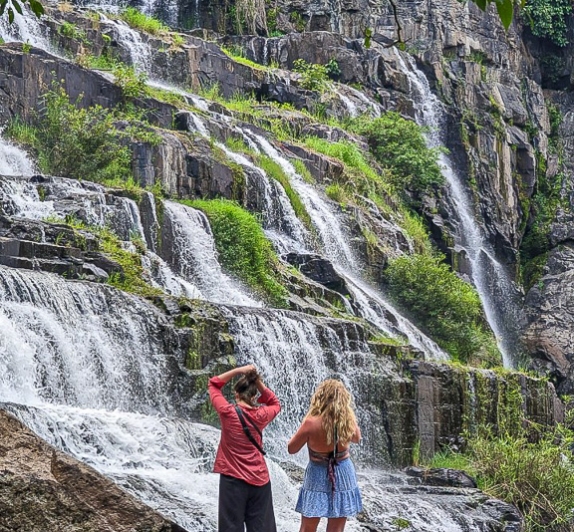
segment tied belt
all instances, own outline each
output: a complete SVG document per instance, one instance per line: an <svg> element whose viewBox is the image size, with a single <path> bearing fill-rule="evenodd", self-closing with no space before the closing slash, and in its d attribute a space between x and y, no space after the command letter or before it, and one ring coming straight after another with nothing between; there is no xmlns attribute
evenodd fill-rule
<svg viewBox="0 0 574 532"><path fill-rule="evenodd" d="M348 458L350 453L348 449L340 451L333 450L331 453L321 453L308 448L310 460L316 463L322 463L327 465L327 473L331 486L332 495L334 495L336 484L336 479L335 466L337 466L341 460Z"/></svg>

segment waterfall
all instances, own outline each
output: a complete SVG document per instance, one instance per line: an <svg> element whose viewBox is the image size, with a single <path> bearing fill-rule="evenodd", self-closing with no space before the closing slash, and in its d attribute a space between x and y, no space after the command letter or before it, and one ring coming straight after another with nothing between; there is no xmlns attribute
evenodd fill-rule
<svg viewBox="0 0 574 532"><path fill-rule="evenodd" d="M141 299L97 283L67 281L53 274L0 268L0 402L47 441L98 469L128 491L193 532L215 532L218 476L211 473L219 431L187 420L189 406L181 395L183 354L173 349L165 314ZM231 326L238 362L255 362L281 398L285 410L265 433L279 532L297 532L300 518L293 510L297 493L296 484L279 464L286 460L285 442L301 420L315 385L329 375L338 375L359 398L369 377L382 375L388 359L372 356L358 326L346 321L317 319L296 313L249 308L260 304L221 270L207 218L197 210L166 201L164 222L170 225L177 275L149 249L141 258L157 284L172 293L246 306L222 308ZM72 214L93 225L112 224L123 238L144 237L146 227L133 200L112 195L99 185L51 178L41 184L43 192L26 179L0 179L1 204L13 215L34 219ZM445 356L405 320L356 273L361 267L348 243L349 238L341 221L324 199L298 176L290 163L263 138L251 140L284 168L312 217L327 256L345 276L364 316L382 329L407 334L414 346L418 340L427 354ZM369 471L359 477L370 519L387 529L396 527L394 519L406 516L420 532L484 531L482 518L470 516L468 499L442 508L430 489L419 494L402 476ZM283 190L246 158L240 164L252 171L266 197L264 224L278 247L288 233L286 249L308 249L307 233L295 216ZM0 162L9 175L34 174L33 166L10 144L0 145ZM382 436L369 431L385 431L378 412L368 412L359 405L357 415L366 435L358 456ZM351 532L366 530L354 519L345 528ZM145 3L148 14L155 10L155 0ZM241 156L228 150L227 155L238 161ZM305 460L301 454L294 459L301 465ZM197 127L208 136L206 126ZM282 199L272 204L274 194Z"/></svg>
<svg viewBox="0 0 574 532"><path fill-rule="evenodd" d="M361 272L361 266L349 244L350 238L338 216L333 211L331 206L322 198L314 187L305 182L288 160L284 157L262 136L250 134L265 153L282 167L305 206L316 228L322 243L322 252L333 264L339 273L345 277L349 288L358 304L361 316L370 321L384 332L392 335L403 334L415 348L419 349L431 358L439 360L448 359L448 355L404 317L385 299L383 295L363 280L357 272Z"/></svg>
<svg viewBox="0 0 574 532"><path fill-rule="evenodd" d="M175 202L165 201L165 215L171 227L172 263L173 268L185 279L195 284L206 299L213 302L251 306L262 306L261 302L257 301L239 281L223 273L218 261L218 257L213 236L206 216L200 211Z"/></svg>
<svg viewBox="0 0 574 532"><path fill-rule="evenodd" d="M297 216L283 187L273 179L269 178L263 170L255 165L243 154L236 153L220 142L215 142L216 146L222 150L231 161L242 166L246 171L246 184L251 196L261 197L262 209L262 225L279 253L288 253L293 251L303 253L307 251L312 239L307 230ZM188 113L191 120L189 127L199 133L202 137L210 139L210 135L206 125L200 117L193 113ZM259 152L257 145L245 131L240 128L235 128L238 135L242 137L251 148Z"/></svg>
<svg viewBox="0 0 574 532"><path fill-rule="evenodd" d="M103 22L112 26L117 34L117 40L120 46L126 50L129 54L131 62L137 72L149 74L151 70L152 62L152 51L149 43L143 41L140 32L131 28L125 21L117 19L111 19L100 13Z"/></svg>
<svg viewBox="0 0 574 532"><path fill-rule="evenodd" d="M2 400L32 404L47 401L88 408L125 409L142 412L170 412L175 408L165 393L169 377L167 364L170 357L161 346L158 313L147 304L107 287L78 282L68 283L57 276L0 267L0 319L2 334L0 338L0 386Z"/></svg>
<svg viewBox="0 0 574 532"><path fill-rule="evenodd" d="M0 175L9 176L30 176L34 174L35 170L34 164L30 160L25 152L16 146L0 137Z"/></svg>
<svg viewBox="0 0 574 532"><path fill-rule="evenodd" d="M447 182L455 209L454 214L458 217L460 224L456 238L456 246L464 250L470 262L472 281L479 294L487 320L496 337L505 367L513 367L519 348L517 327L518 311L515 301L518 295L517 289L512 281L506 268L496 259L495 254L476 218L475 208L461 177L455 170L453 163L445 153L440 153L439 163L442 167L442 172ZM407 75L410 91L416 106L416 119L419 124L428 128L427 141L429 147L442 146L445 123L445 115L441 103L431 91L427 78L417 67L412 57L407 56L408 66L404 61L402 53L395 51L402 71Z"/></svg>
<svg viewBox="0 0 574 532"><path fill-rule="evenodd" d="M185 408L164 391L171 389L179 371L161 343L161 313L138 299L101 285L67 282L57 276L0 267L0 323L3 333L0 337L0 402L48 442L91 465L133 494L191 531L214 532L216 520L218 476L211 473L218 437L218 430L171 416ZM263 333L256 337L275 353L298 355L299 359L324 364L320 359L303 356L305 352L321 357L317 339L306 337L317 332L314 325L305 326L304 320L278 316L274 321L260 321ZM293 510L297 489L276 462L269 460L279 527L282 532L297 532L299 519ZM243 330L237 329L242 342L241 357L248 356L247 350L258 348L254 356L265 355L264 349L248 342L254 336L248 325L257 323L252 316L242 323ZM324 370L318 370L309 387L323 377ZM266 372L269 368L263 358L258 361ZM292 430L297 420L291 419L286 426ZM286 398L287 411L296 409ZM287 345L278 344L277 340L287 340ZM358 530L353 522L348 529Z"/></svg>
<svg viewBox="0 0 574 532"><path fill-rule="evenodd" d="M8 21L8 17L6 14L0 17L0 36L4 42L20 42L27 43L47 51L51 49L45 30L40 24L36 16L30 10L25 3L22 7L22 14L19 14L14 8L14 20L11 25Z"/></svg>

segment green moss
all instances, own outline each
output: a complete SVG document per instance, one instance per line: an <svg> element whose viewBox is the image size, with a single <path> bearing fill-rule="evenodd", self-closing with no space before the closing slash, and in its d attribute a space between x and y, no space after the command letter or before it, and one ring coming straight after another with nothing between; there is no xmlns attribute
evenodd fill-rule
<svg viewBox="0 0 574 532"><path fill-rule="evenodd" d="M170 32L170 28L160 21L144 14L136 9L128 6L119 16L132 28L154 35L162 35Z"/></svg>
<svg viewBox="0 0 574 532"><path fill-rule="evenodd" d="M273 304L280 307L286 306L287 290L280 284L280 276L278 272L280 265L271 244L267 239L259 223L255 217L236 203L228 200L219 199L215 200L182 200L181 202L195 208L202 210L208 217L214 236L216 245L222 265L241 279L254 290L266 298Z"/></svg>

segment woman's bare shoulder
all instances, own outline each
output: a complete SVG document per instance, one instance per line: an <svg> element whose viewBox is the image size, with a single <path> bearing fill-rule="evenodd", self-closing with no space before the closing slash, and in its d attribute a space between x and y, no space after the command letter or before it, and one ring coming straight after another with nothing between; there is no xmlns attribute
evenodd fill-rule
<svg viewBox="0 0 574 532"><path fill-rule="evenodd" d="M313 430L320 429L322 424L321 417L317 416L307 416L304 421L305 425L308 430Z"/></svg>

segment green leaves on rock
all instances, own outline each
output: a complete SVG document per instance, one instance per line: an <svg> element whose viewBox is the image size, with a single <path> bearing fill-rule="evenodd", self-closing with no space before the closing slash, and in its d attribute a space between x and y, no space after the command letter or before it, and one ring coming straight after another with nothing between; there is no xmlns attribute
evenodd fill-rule
<svg viewBox="0 0 574 532"><path fill-rule="evenodd" d="M454 357L464 362L475 361L495 365L500 363L500 357L492 334L485 325L480 299L475 289L461 279L442 261L443 256L419 255L403 256L391 261L385 273L391 295L396 302L409 312L414 319L420 324L439 345Z"/></svg>
<svg viewBox="0 0 574 532"><path fill-rule="evenodd" d="M208 217L215 241L221 264L228 270L236 275L256 292L262 295L271 303L279 307L285 307L288 294L286 289L280 284L278 271L279 262L271 243L266 237L261 226L255 217L235 202L222 199L183 201L180 202L203 211Z"/></svg>
<svg viewBox="0 0 574 532"><path fill-rule="evenodd" d="M8 15L8 20L10 24L13 23L15 15L14 10L21 15L23 14L23 5L28 3L31 10L39 19L44 13L44 6L37 0L0 0L0 16L3 16L6 12Z"/></svg>

